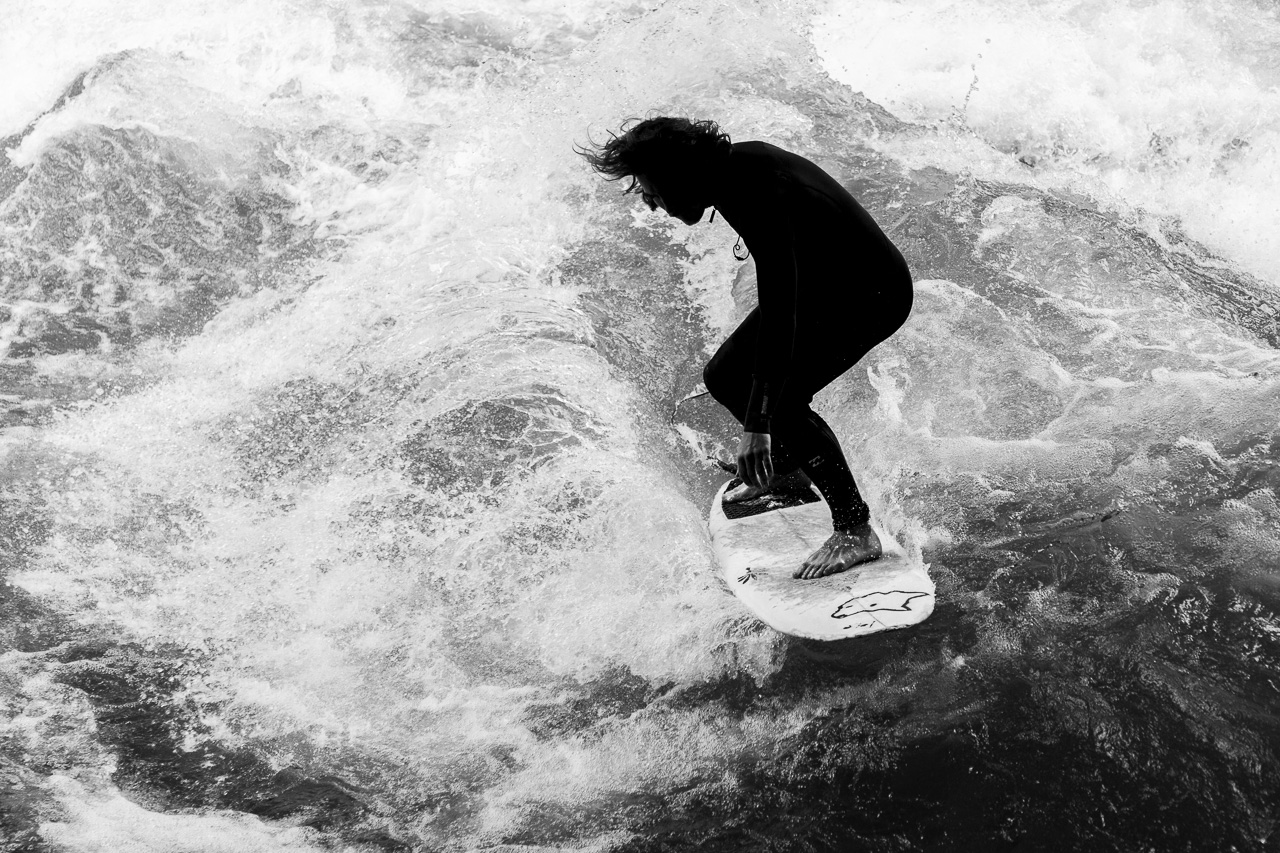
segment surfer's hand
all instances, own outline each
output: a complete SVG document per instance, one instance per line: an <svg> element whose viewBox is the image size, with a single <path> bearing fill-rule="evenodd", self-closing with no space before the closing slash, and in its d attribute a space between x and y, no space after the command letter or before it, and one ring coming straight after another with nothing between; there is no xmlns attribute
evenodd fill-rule
<svg viewBox="0 0 1280 853"><path fill-rule="evenodd" d="M769 433L744 432L737 453L738 476L750 486L757 488L766 488L773 477L773 467L771 455L771 441Z"/></svg>

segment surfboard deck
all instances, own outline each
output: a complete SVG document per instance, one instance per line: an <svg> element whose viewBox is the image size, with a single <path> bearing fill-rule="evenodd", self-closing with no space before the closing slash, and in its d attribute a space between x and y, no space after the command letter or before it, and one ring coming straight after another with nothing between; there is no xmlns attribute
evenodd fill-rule
<svg viewBox="0 0 1280 853"><path fill-rule="evenodd" d="M793 579L792 574L829 536L832 530L830 509L815 490L781 499L771 497L724 505L723 495L741 481L733 479L718 490L708 519L713 548L726 584L748 609L773 629L795 636L821 640L841 639L917 625L931 614L934 604L934 586L924 562L910 558L890 536L873 524L884 551L883 557L838 574L810 580Z"/></svg>

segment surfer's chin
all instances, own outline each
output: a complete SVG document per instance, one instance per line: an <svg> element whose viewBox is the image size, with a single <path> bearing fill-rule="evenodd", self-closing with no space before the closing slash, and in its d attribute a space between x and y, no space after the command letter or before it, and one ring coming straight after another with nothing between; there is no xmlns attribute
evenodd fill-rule
<svg viewBox="0 0 1280 853"><path fill-rule="evenodd" d="M702 218L705 214L705 208L699 210L696 214L681 215L678 218L687 225L694 225L701 221Z"/></svg>

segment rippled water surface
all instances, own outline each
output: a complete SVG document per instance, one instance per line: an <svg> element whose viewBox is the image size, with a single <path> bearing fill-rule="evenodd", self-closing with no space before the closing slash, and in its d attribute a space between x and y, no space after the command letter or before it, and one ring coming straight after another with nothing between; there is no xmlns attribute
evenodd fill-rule
<svg viewBox="0 0 1280 853"><path fill-rule="evenodd" d="M69 2L0 5L0 429L0 851L305 851L1272 851L1280 849L1280 83L1280 14L1264 2L1006 0L301 2ZM903 249L918 284L909 324L819 397L880 524L929 564L939 595L934 616L909 630L827 645L776 635L744 612L715 577L704 513L723 476L705 457L733 446L736 425L704 398L671 408L699 383L703 362L753 304L754 266L734 261L727 224L674 225L592 175L570 148L649 111L717 119L736 140L765 139L808 156L842 180Z"/></svg>

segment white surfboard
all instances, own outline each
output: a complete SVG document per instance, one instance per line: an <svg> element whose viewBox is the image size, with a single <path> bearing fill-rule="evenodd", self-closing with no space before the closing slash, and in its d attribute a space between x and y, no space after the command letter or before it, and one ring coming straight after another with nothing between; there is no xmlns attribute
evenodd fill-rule
<svg viewBox="0 0 1280 853"><path fill-rule="evenodd" d="M883 557L847 571L812 580L794 579L793 573L832 533L830 509L813 489L803 498L780 499L767 497L748 502L723 505L725 492L740 481L732 480L720 489L713 502L709 522L713 547L726 584L750 611L775 630L796 636L822 640L842 639L915 625L929 616L934 606L934 586L922 561L910 559L896 542L873 524L883 546Z"/></svg>

